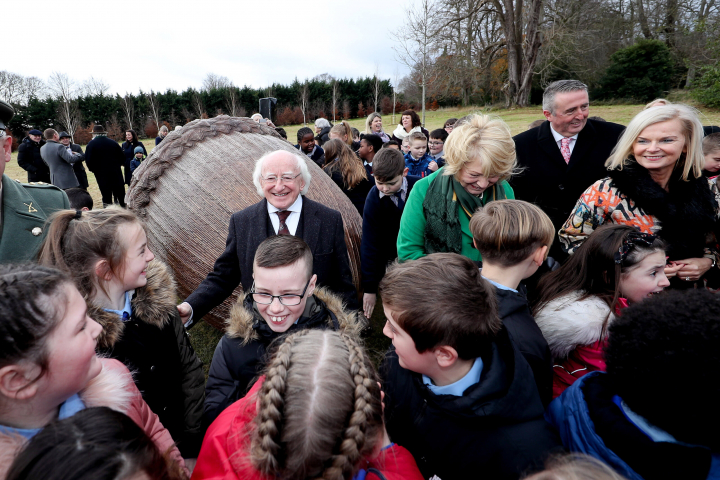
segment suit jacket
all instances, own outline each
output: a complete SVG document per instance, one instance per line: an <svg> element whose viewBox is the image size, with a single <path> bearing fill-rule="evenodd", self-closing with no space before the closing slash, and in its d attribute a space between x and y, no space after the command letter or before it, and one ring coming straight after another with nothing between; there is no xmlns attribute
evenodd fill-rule
<svg viewBox="0 0 720 480"><path fill-rule="evenodd" d="M194 319L198 320L232 294L233 290L240 284L245 292L249 291L253 283L253 263L256 250L260 243L268 237L275 234L267 209L267 200L264 199L258 203L233 214L230 219L228 236L225 250L215 262L214 268L186 300L192 306ZM326 286L332 291L340 295L350 308L357 309L359 305L350 267L342 218L340 213L303 196L302 210L296 234L308 244L313 254L313 272L318 276L318 286Z"/></svg>
<svg viewBox="0 0 720 480"><path fill-rule="evenodd" d="M546 121L540 126L514 136L518 165L523 171L510 180L516 199L524 200L538 205L550 217L557 232L568 218L581 194L596 181L607 176L607 170L604 164L624 130L624 126L609 122L594 121L588 119L586 125L579 134L568 164L564 160L550 129L550 123ZM551 256L558 258L565 257L556 238L551 251Z"/></svg>
<svg viewBox="0 0 720 480"><path fill-rule="evenodd" d="M43 161L50 167L51 183L62 189L66 189L80 186L79 182L73 169L73 163L80 161L85 158L83 154L74 154L68 151L66 146L53 140L48 140L45 145L41 148L41 154Z"/></svg>
<svg viewBox="0 0 720 480"><path fill-rule="evenodd" d="M69 209L70 205L67 195L55 186L46 184L39 185L33 184L22 184L2 174L2 223L0 227L0 263L33 261L45 236L46 229L45 223L50 214L62 209Z"/></svg>
<svg viewBox="0 0 720 480"><path fill-rule="evenodd" d="M78 180L80 188L86 189L87 190L89 186L85 167L84 166L84 161L81 160L74 163L73 165L73 169ZM82 154L84 158L84 153L80 145L72 143L71 142L70 147L71 151Z"/></svg>
<svg viewBox="0 0 720 480"><path fill-rule="evenodd" d="M85 159L88 169L96 175L101 180L123 183L123 177L121 167L124 163L125 158L122 150L120 146L117 142L106 136L100 135L92 139L86 147Z"/></svg>

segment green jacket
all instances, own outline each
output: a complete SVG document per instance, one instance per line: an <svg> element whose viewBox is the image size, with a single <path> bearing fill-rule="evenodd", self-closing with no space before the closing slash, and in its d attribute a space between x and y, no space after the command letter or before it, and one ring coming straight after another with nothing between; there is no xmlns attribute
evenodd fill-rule
<svg viewBox="0 0 720 480"><path fill-rule="evenodd" d="M425 250L425 231L426 221L423 209L423 203L430 184L439 173L436 172L416 182L407 200L401 219L397 243L398 258L402 261L417 259L426 255ZM461 254L475 261L481 261L481 256L478 250L474 248L472 235L469 228L469 220L463 212L458 212L462 231L462 249ZM514 192L507 181L503 181L498 184L503 187L507 199L514 199ZM462 208L458 203L458 209Z"/></svg>
<svg viewBox="0 0 720 480"><path fill-rule="evenodd" d="M50 184L23 184L2 175L2 222L0 226L0 263L34 261L46 232L45 222L52 213L58 210L70 208L69 200L64 191Z"/></svg>

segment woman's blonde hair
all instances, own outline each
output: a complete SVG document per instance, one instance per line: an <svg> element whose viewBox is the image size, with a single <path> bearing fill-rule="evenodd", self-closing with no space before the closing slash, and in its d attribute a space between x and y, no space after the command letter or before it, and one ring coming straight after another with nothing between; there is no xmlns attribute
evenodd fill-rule
<svg viewBox="0 0 720 480"><path fill-rule="evenodd" d="M691 170L694 178L702 177L702 170L704 166L704 157L702 151L703 128L696 109L684 104L675 103L646 109L637 114L629 123L605 164L608 170L621 170L631 162L635 162L633 155L633 145L644 129L654 124L678 119L681 124L682 133L685 138L686 153L679 158L676 167L682 167L682 179L687 181Z"/></svg>
<svg viewBox="0 0 720 480"><path fill-rule="evenodd" d="M353 137L352 130L348 123L343 121L338 123L332 127L329 133L334 133L338 135L346 135L346 139L345 142L350 146L353 142Z"/></svg>
<svg viewBox="0 0 720 480"><path fill-rule="evenodd" d="M327 173L330 174L334 171L338 171L341 173L345 187L350 190L356 187L362 180L367 179L367 172L363 164L353 152L350 147L339 139L332 139L325 143L323 147L325 154L326 163L324 167Z"/></svg>
<svg viewBox="0 0 720 480"><path fill-rule="evenodd" d="M551 457L546 464L546 470L527 477L523 480L626 480L626 478L615 471L611 467L599 460L591 456L579 453L570 453L570 454Z"/></svg>
<svg viewBox="0 0 720 480"><path fill-rule="evenodd" d="M258 394L258 411L250 445L252 465L263 474L271 478L320 478L328 480L343 480L352 478L363 458L372 454L381 440L383 422L380 391L373 365L364 350L353 337L330 330L307 329L285 338L266 367L266 377Z"/></svg>
<svg viewBox="0 0 720 480"><path fill-rule="evenodd" d="M510 178L516 167L516 156L515 145L509 128L505 122L498 117L479 114L472 114L462 119L455 124L452 134L448 136L444 146L446 164L444 168L444 175L455 175L462 169L465 164L477 160L481 162L483 174L487 177L499 176L502 181Z"/></svg>
<svg viewBox="0 0 720 480"><path fill-rule="evenodd" d="M365 134L370 134L374 133L371 128L371 125L375 118L382 118L380 114L376 112L372 112L367 118L365 124Z"/></svg>

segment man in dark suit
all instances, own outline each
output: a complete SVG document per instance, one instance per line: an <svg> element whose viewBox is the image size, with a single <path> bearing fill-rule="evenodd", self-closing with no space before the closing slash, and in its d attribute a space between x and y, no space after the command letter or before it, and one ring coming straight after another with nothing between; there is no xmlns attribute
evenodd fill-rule
<svg viewBox="0 0 720 480"><path fill-rule="evenodd" d="M589 99L586 85L576 80L560 80L548 85L543 96L543 112L547 120L540 126L514 136L518 162L521 172L510 180L516 198L536 204L549 215L557 232L568 218L581 194L593 183L607 175L605 163L624 129L620 124L589 120ZM557 260L566 258L556 238L549 255Z"/></svg>
<svg viewBox="0 0 720 480"><path fill-rule="evenodd" d="M235 213L231 216L225 250L216 261L213 269L189 297L178 308L183 322L189 327L228 297L240 283L244 291L249 291L253 283L252 271L255 252L259 244L267 237L278 234L288 234L300 237L309 245L313 253L313 273L317 275L318 286L325 286L342 297L350 308L357 309L359 305L355 288L352 279L341 214L305 197L310 181L310 176L303 158L283 150L267 154L257 161L254 173L254 182L259 193L265 197L262 201Z"/></svg>
<svg viewBox="0 0 720 480"><path fill-rule="evenodd" d="M103 207L106 207L114 202L125 208L125 199L124 179L121 168L125 161L125 157L119 143L107 137L107 133L101 125L93 125L93 138L86 147L85 158L88 169L94 173L102 196Z"/></svg>

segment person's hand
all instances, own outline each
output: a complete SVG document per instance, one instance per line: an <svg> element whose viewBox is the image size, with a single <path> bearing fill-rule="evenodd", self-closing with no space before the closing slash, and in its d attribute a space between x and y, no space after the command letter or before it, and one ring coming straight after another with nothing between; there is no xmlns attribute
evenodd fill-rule
<svg viewBox="0 0 720 480"><path fill-rule="evenodd" d="M676 276L678 271L686 265L672 261L667 265L665 266L664 271L665 274L667 278L671 278Z"/></svg>
<svg viewBox="0 0 720 480"><path fill-rule="evenodd" d="M185 302L181 303L177 307L181 320L182 324L186 324L190 317L192 313L192 308L189 303Z"/></svg>
<svg viewBox="0 0 720 480"><path fill-rule="evenodd" d="M273 122L272 122L268 119L266 119L267 123L268 126L272 128L276 128Z"/></svg>
<svg viewBox="0 0 720 480"><path fill-rule="evenodd" d="M701 257L703 258L694 258L679 260L675 262L683 266L677 271L676 275L682 280L692 282L698 281L710 268L713 262L710 258Z"/></svg>
<svg viewBox="0 0 720 480"><path fill-rule="evenodd" d="M435 172L438 168L438 164L434 161L432 161L428 164L428 168L432 171Z"/></svg>
<svg viewBox="0 0 720 480"><path fill-rule="evenodd" d="M374 310L377 298L377 294L368 293L363 294L363 312L366 317L370 318Z"/></svg>

